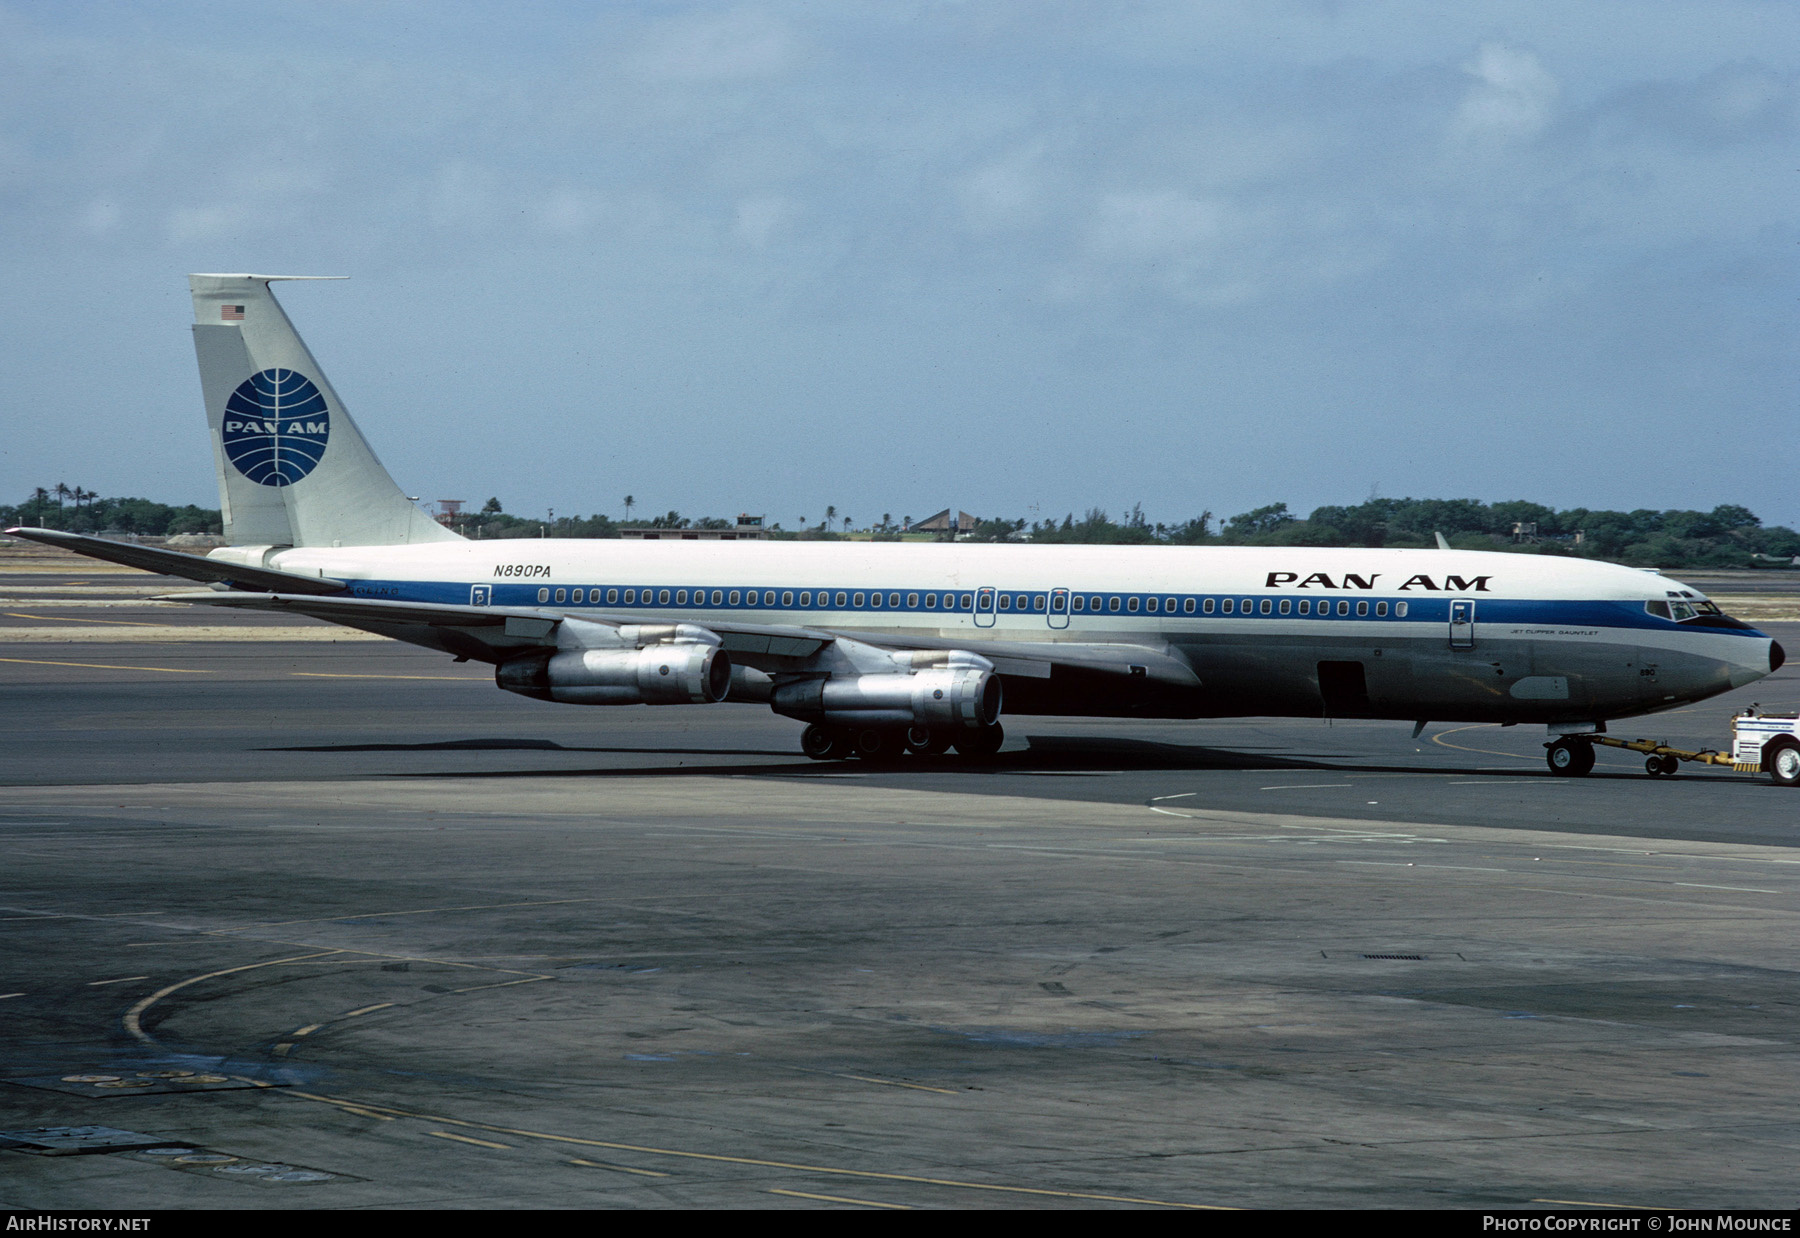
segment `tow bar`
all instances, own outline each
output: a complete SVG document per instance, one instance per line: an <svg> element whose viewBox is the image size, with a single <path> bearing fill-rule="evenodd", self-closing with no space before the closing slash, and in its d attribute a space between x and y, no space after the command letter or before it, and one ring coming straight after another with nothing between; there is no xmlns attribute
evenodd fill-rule
<svg viewBox="0 0 1800 1238"><path fill-rule="evenodd" d="M1734 760L1730 754L1710 749L1695 751L1679 749L1658 741L1641 739L1629 741L1602 735L1585 736L1588 742L1646 754L1645 769L1651 776L1665 776L1675 773L1681 761L1723 766L1742 773L1760 773L1762 768L1760 762L1743 762Z"/></svg>

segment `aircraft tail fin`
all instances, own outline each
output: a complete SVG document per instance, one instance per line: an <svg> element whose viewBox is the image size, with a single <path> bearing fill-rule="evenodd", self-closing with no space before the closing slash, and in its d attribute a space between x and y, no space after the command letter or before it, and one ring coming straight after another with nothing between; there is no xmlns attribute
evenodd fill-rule
<svg viewBox="0 0 1800 1238"><path fill-rule="evenodd" d="M411 502L374 455L269 288L274 279L311 278L240 274L196 274L189 277L195 310L194 336L219 483L225 535L232 545L315 546L392 545L461 539Z"/></svg>

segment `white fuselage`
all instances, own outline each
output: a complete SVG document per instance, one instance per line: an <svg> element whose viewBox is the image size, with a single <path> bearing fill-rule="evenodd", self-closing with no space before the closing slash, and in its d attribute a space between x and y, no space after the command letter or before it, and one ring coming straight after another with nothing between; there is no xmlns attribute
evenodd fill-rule
<svg viewBox="0 0 1800 1238"><path fill-rule="evenodd" d="M1779 652L1767 636L1732 621L1680 622L1656 614L1647 604L1705 600L1695 591L1652 572L1562 557L1452 550L1071 546L754 541L601 541L527 539L381 547L223 551L282 570L349 581L354 596L401 601L542 608L571 616L646 622L783 625L980 652L998 642L1133 644L1174 652L1195 668L1198 690L1109 701L1103 687L1010 681L1007 712L1181 716L1268 714L1561 722L1594 721L1668 708L1740 686L1768 673Z"/></svg>

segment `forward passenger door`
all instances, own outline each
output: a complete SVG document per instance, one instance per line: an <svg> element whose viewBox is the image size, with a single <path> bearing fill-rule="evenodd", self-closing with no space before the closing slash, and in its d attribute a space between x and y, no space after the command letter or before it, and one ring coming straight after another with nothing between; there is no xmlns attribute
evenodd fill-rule
<svg viewBox="0 0 1800 1238"><path fill-rule="evenodd" d="M1473 649L1475 642L1475 602L1471 599L1459 599L1450 601L1449 624L1449 646L1454 649Z"/></svg>

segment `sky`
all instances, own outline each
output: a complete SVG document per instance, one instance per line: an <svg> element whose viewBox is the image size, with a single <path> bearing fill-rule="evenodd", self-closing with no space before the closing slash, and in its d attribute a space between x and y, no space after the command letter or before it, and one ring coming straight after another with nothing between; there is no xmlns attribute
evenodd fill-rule
<svg viewBox="0 0 1800 1238"><path fill-rule="evenodd" d="M518 515L663 512L819 521L828 504L862 524L956 507L987 516L1052 517L1141 506L1153 522L1412 495L1623 509L1747 505L1768 523L1800 526L1795 177L1800 171L1800 11L1785 0L1445 4L1336 0L1119 4L1009 3L483 4L365 0L0 3L0 503L58 484L216 507L183 278L190 272L350 275L349 282L276 285L278 295L367 437L408 494L502 503Z"/></svg>

